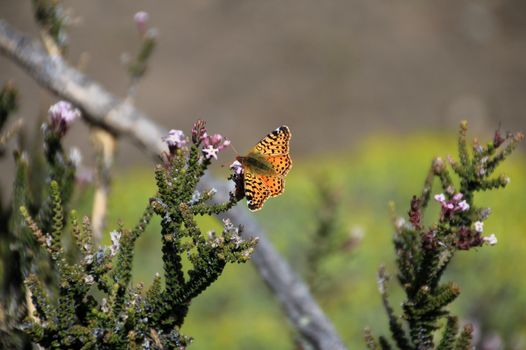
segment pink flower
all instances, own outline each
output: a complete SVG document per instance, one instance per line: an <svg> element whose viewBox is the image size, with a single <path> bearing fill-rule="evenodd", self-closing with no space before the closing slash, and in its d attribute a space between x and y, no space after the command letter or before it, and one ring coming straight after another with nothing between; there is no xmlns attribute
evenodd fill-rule
<svg viewBox="0 0 526 350"><path fill-rule="evenodd" d="M149 19L149 15L147 12L143 11L138 11L134 16L134 20L137 26L138 30L141 35L144 35L146 31L148 19Z"/></svg>
<svg viewBox="0 0 526 350"><path fill-rule="evenodd" d="M457 208L461 211L466 211L470 209L470 205L464 200L459 203L458 204Z"/></svg>
<svg viewBox="0 0 526 350"><path fill-rule="evenodd" d="M469 211L470 207L466 200L462 200L464 194L460 193L457 193L452 196L451 200L448 201L443 193L434 196L435 200L440 203L442 208L441 215L442 219L445 217L449 217L455 213Z"/></svg>
<svg viewBox="0 0 526 350"><path fill-rule="evenodd" d="M495 234L491 234L491 235L487 237L483 237L484 242L485 242L493 246L494 244L495 246L498 242L497 238Z"/></svg>
<svg viewBox="0 0 526 350"><path fill-rule="evenodd" d="M215 134L210 136L205 133L203 136L203 142L206 147L211 146L218 149L220 151L227 147L231 143L230 140L226 139L221 135L219 134Z"/></svg>
<svg viewBox="0 0 526 350"><path fill-rule="evenodd" d="M454 195L452 199L454 200L452 201L457 201L457 202L461 200L463 198L463 194L462 193L458 193Z"/></svg>
<svg viewBox="0 0 526 350"><path fill-rule="evenodd" d="M476 232L482 233L483 231L484 223L480 221L476 221L474 224L474 228Z"/></svg>
<svg viewBox="0 0 526 350"><path fill-rule="evenodd" d="M167 144L169 148L176 148L178 149L183 147L187 144L186 138L183 132L184 131L178 130L174 129L170 130L167 136L163 138L163 142L164 140Z"/></svg>
<svg viewBox="0 0 526 350"><path fill-rule="evenodd" d="M235 175L239 175L243 174L243 168L242 164L238 161L236 160L230 165L230 169L233 170L233 171Z"/></svg>
<svg viewBox="0 0 526 350"><path fill-rule="evenodd" d="M440 203L445 203L446 199L445 195L442 193L440 194L438 194L434 196L434 199Z"/></svg>
<svg viewBox="0 0 526 350"><path fill-rule="evenodd" d="M66 101L60 101L50 107L48 113L52 130L60 136L64 136L68 129L75 119L79 118L81 114L80 110L76 108L70 103Z"/></svg>
<svg viewBox="0 0 526 350"><path fill-rule="evenodd" d="M203 149L203 153L206 159L210 159L213 157L214 159L218 159L217 156L218 151L219 153L219 149L217 148L215 148L211 145L210 145Z"/></svg>
<svg viewBox="0 0 526 350"><path fill-rule="evenodd" d="M208 135L206 132L202 134L202 139L204 147L203 149L203 153L206 159L210 159L213 157L217 160L217 153L225 148L231 144L230 140L226 139L220 134Z"/></svg>

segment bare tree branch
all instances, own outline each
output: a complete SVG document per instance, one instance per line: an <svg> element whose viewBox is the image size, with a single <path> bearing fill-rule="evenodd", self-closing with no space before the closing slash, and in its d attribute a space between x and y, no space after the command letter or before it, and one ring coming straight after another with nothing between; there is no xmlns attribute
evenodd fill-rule
<svg viewBox="0 0 526 350"><path fill-rule="evenodd" d="M0 20L0 52L22 67L45 88L72 102L84 110L84 117L88 123L94 124L106 129L119 136L125 136L156 158L165 148L160 138L167 132L149 119L132 105L124 100L119 100L90 78L70 66L58 56L49 56L38 43L16 31L4 20ZM306 342L315 349L337 350L346 349L331 323L311 295L307 286L273 247L264 231L244 207L238 206L228 212L228 216L245 227L245 236L259 236L260 240L252 259L259 273L280 302L289 320ZM220 189L214 200L220 202L225 200L227 191L225 183L206 176L203 180L203 187Z"/></svg>

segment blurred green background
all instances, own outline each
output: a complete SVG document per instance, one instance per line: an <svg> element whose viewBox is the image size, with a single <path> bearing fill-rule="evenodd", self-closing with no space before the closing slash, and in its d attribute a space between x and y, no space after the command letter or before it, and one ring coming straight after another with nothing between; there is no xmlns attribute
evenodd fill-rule
<svg viewBox="0 0 526 350"><path fill-rule="evenodd" d="M433 156L456 155L455 131L451 130L450 136L418 133L408 137L381 135L372 136L349 152L339 152L317 157L298 159L288 177L285 194L266 203L264 209L254 215L268 231L271 239L278 249L305 278L308 274L306 256L312 245L312 239L317 227L320 210L320 184L336 193L335 227L334 236L341 241L349 237L355 238L351 249L342 249L321 262L320 277L329 279L315 295L350 348L364 348L362 332L367 325L377 334L387 334L387 320L382 308L376 282L376 272L383 263L394 277L394 254L391 242L392 229L388 202L393 201L400 216L406 216L411 195L419 193ZM511 177L511 182L506 189L476 196L477 205L490 207L493 212L485 224L485 233L495 233L500 241L497 245L458 253L444 279L458 282L462 292L452 309L465 322L473 322L485 338L478 339L481 349L493 349L496 334L508 348L523 349L526 333L526 315L523 308L526 302L526 280L522 278L526 249L524 236L526 199L526 165L522 154L515 154L500 170ZM221 278L193 303L183 331L195 338L194 349L293 349L292 333L275 300L267 290L250 264L229 266ZM120 218L131 227L155 189L151 169L138 168L116 176L110 206L109 229L115 226ZM162 270L158 221L138 240L134 281L149 284L154 273ZM402 297L394 278L390 284L392 303L397 310ZM429 209L427 221L436 220L439 208L433 203ZM86 190L79 198L81 204L89 205L90 190ZM201 222L205 230L219 227L215 222ZM226 177L226 171L217 166L217 175ZM491 133L481 135L490 138Z"/></svg>
<svg viewBox="0 0 526 350"><path fill-rule="evenodd" d="M308 276L307 256L320 215L320 188L327 187L337 198L335 234L344 241L350 234L355 244L324 261L319 274L328 277L316 296L349 347L363 349L362 330L369 325L375 334L386 334L387 322L376 286L376 271L382 263L394 275L388 202L392 200L401 216L407 212L411 195L419 193L433 155L455 154L456 128L461 119L469 119L471 135L486 140L500 124L506 130L526 130L526 45L526 3L522 0L411 0L407 1L357 0L269 0L261 1L203 0L170 2L135 0L69 0L63 2L72 19L67 59L74 65L83 62L86 73L118 96L125 97L129 81L120 56L136 51L140 42L132 18L137 10L149 11L151 25L160 30L159 42L148 73L139 86L135 104L163 126L188 131L196 118L207 119L210 131L224 133L242 153L266 133L283 124L291 126L294 167L287 179L286 194L270 201L254 216L268 230L271 240L297 270ZM459 283L462 293L453 306L463 321L474 322L484 336L477 340L479 349L526 349L526 280L522 277L525 260L526 162L523 145L502 170L512 178L506 190L480 194L478 204L490 206L493 210L484 231L497 234L499 245L457 255L446 277ZM228 266L224 276L193 304L183 331L196 339L192 349L293 349L293 336L276 303L251 265ZM127 141L119 144L110 204L109 232L120 218L130 227L154 191L152 162ZM21 108L16 116L36 120L55 100L12 62L0 55L0 80L13 79L21 88ZM135 281L151 282L153 274L161 270L157 223L138 241ZM32 18L30 1L0 0L0 17L36 39L39 32ZM76 122L66 140L67 145L81 147L87 172L95 164L86 125ZM1 164L0 180L6 189L12 184L12 161ZM77 204L89 214L91 191L88 186L77 193ZM226 168L235 156L224 151L214 171L226 179ZM394 280L391 284L392 304L398 308L401 296ZM202 222L208 228L218 223Z"/></svg>

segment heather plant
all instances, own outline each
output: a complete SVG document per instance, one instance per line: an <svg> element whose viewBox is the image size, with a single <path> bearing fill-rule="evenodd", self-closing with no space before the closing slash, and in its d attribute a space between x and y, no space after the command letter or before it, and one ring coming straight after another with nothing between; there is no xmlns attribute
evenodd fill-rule
<svg viewBox="0 0 526 350"><path fill-rule="evenodd" d="M220 276L227 263L239 263L247 261L256 243L256 239L245 241L240 236L240 229L225 218L222 232L202 233L196 221L197 216L213 216L228 210L238 201L232 193L228 202L221 204L209 204L208 200L215 194L214 189L204 193L197 192L196 186L218 151L229 143L225 140L211 148L202 149L201 145L210 143L206 130L203 122L198 121L193 129L191 146L182 131L172 130L164 140L170 150L162 155L162 164L155 167L155 177L158 191L148 202L141 218L132 230L121 225L110 233L112 245L108 247L94 245L89 218L79 219L75 211L71 212L67 221L63 201L69 193L57 178L49 182L49 204L45 207L49 212L48 221L36 220L25 204L20 207L20 212L37 242L49 258L56 277L50 286L35 273L29 273L25 281L34 309L20 328L30 336L32 341L46 348L114 349L119 348L185 348L192 339L179 332L192 301ZM153 215L158 215L161 220L162 257L164 269L163 277L157 273L148 291L142 285L130 286L135 243L150 222ZM67 232L72 235L77 247L78 259L69 262L62 238ZM54 133L59 136L64 129L52 123ZM70 111L62 110L63 122Z"/></svg>
<svg viewBox="0 0 526 350"><path fill-rule="evenodd" d="M198 216L214 216L227 211L241 199L232 193L226 203L210 205L215 189L201 193L197 191L197 184L212 162L230 142L221 135L208 135L204 122L198 121L192 130L191 143L181 130L171 130L164 139L168 151L160 155L161 163L154 169L158 191L153 197L145 200L146 207L136 226L129 230L121 224L109 234L112 242L110 247L100 246L106 208L114 135L97 128L92 131L97 151L98 177L92 220L79 217L77 213L69 208L75 185L76 169L80 162L80 153L75 149L68 153L64 151L63 140L74 120L82 114L68 102L60 101L49 108L48 119L29 143L22 137L15 153L16 169L13 200L8 209L2 211L2 302L0 310L1 348L30 348L32 342L46 348L185 348L192 339L179 333L191 302L221 275L227 263L247 261L258 239L242 240L241 229L225 218L223 231L203 233L197 223ZM160 217L164 274L155 276L149 289L130 285L135 243L155 215ZM63 57L68 43L66 29L72 22L70 13L64 9L61 1L33 0L33 9L44 46L50 55ZM132 104L137 85L144 76L156 43L156 29L148 27L148 13L138 12L134 17L140 40L140 47L134 59L124 59L130 79L127 102ZM16 107L16 89L7 84L0 94L0 130ZM1 150L3 154L5 144L18 128L12 128L1 135ZM230 177L239 183L239 174Z"/></svg>
<svg viewBox="0 0 526 350"><path fill-rule="evenodd" d="M317 198L315 214L315 225L314 229L309 237L309 241L305 253L305 278L311 289L316 296L322 300L325 296L334 294L336 290L340 287L339 278L341 271L331 271L326 268L327 262L331 259L339 258L346 261L352 258L352 254L359 245L361 240L362 233L360 227L352 227L348 231L342 222L341 213L344 208L340 192L331 185L316 178L317 182Z"/></svg>
<svg viewBox="0 0 526 350"><path fill-rule="evenodd" d="M407 220L393 216L395 232L393 240L396 258L397 278L405 294L405 299L402 304L403 317L398 317L389 302L387 290L388 275L383 267L378 274L378 284L383 304L389 320L389 327L394 345L384 335L376 339L368 329L365 333L366 342L369 349L391 349L395 347L401 349L472 349L473 326L467 323L460 331L458 317L451 314L446 307L457 298L461 289L455 282L441 282L443 275L452 259L457 253L476 250L480 247L497 244L496 234L484 235L484 222L490 214L490 208L478 207L474 201L476 192L504 188L511 180L506 176L491 177L500 163L508 157L523 138L521 133L503 135L500 130L495 132L493 140L484 145L473 139L472 152L468 152L467 135L467 122L461 122L458 143L458 161L448 156L448 162L458 180L454 180L450 171L442 158L434 158L420 195L412 198ZM437 220L430 224L425 223L424 216L432 198L441 206ZM439 178L441 193L432 196L434 178Z"/></svg>
<svg viewBox="0 0 526 350"><path fill-rule="evenodd" d="M43 74L25 56L30 72L45 86L82 106L91 130L102 146L97 152L97 183L91 219L71 210L79 161L79 153L65 150L63 140L71 125L82 113L71 104L63 101L50 107L47 121L39 128L37 137L28 140L20 130L20 122L7 123L17 104L17 91L8 83L0 92L0 157L6 156L6 143L19 134L14 156L16 171L11 203L0 203L0 243L2 288L0 292L0 348L61 348L104 349L185 349L192 339L180 332L192 302L222 275L227 263L242 263L249 259L258 240L241 238L241 229L225 218L221 232L203 232L198 217L223 217L244 195L244 170L240 162L232 164L235 190L225 202L218 204L214 189L198 192L197 185L219 154L231 142L219 134L209 135L203 121L196 122L189 138L181 130L171 130L163 140L168 151L161 154L154 172L157 189L151 198L144 198L145 209L132 229L121 223L109 233L104 227L112 161L118 135L129 136L154 154L160 137L156 135L153 142L147 142L146 132L126 126L151 125L133 106L138 83L150 69L149 63L157 45L157 31L149 25L148 13L140 11L134 17L140 44L135 54L122 57L130 81L125 100L114 99L95 83L79 72L84 66L79 62L79 71L54 69L68 66L64 59L68 43L66 30L74 21L60 0L32 0L34 14L47 55L53 56L50 64L41 53L37 65L45 67ZM466 139L467 125L462 123L459 139L459 161L448 158L450 169L441 157L434 160L420 195L411 200L407 221L393 215L397 277L406 295L399 318L388 300L387 285L389 277L384 268L380 269L378 280L383 303L388 317L392 340L366 332L367 346L372 349L469 349L472 345L472 326L460 328L458 319L446 308L460 294L458 284L441 280L454 255L497 243L497 236L484 234L484 222L490 214L489 208L478 207L474 202L476 192L504 187L510 180L505 176L491 178L496 168L512 151L523 136L496 132L493 140L484 146L475 140L469 153ZM334 301L342 285L341 272L324 269L330 259L353 252L362 237L357 232L343 239L340 214L342 188L332 189L326 182L326 169L317 182L318 196L309 203L315 206L315 224L308 247L300 253L306 257L305 277L317 298ZM266 243L256 261L263 278L280 300L294 327L294 341L298 348L342 349L344 345L327 336L335 333L294 273L290 272ZM160 220L160 236L163 273L152 276L149 289L141 283L132 286L132 266L136 257L136 243L156 215ZM434 201L440 208L437 219L424 216ZM441 190L432 193L435 178L440 180ZM279 346L274 333L269 332L273 348ZM103 234L111 240L111 246L101 245ZM268 217L268 221L286 225L287 221ZM54 86L55 76L45 77L48 72L61 75ZM12 47L21 48L28 44L22 40ZM249 344L257 348L257 339L250 337ZM241 310L237 307L234 317L240 320ZM112 101L101 108L99 101ZM39 53L34 48L20 52ZM309 226L302 221L302 233ZM338 158L338 170L344 168Z"/></svg>
<svg viewBox="0 0 526 350"><path fill-rule="evenodd" d="M62 101L49 108L48 119L40 128L40 135L31 139L35 142L27 141L22 132L17 134L12 126L3 136L4 141L17 135L19 146L14 150L15 172L11 203L0 207L0 236L2 284L0 303L0 344L4 348L30 348L29 338L21 331L20 326L27 315L33 311L24 281L30 273L38 276L47 285L56 281L56 276L48 256L43 252L34 236L25 224L23 214L34 216L33 224L38 226L44 232L51 232L58 219L53 217L55 204L53 196L57 190L64 206L68 205L73 192L76 166L75 152L65 152L61 141L73 121L80 116L80 111L67 102ZM13 84L7 83L1 93L0 113L5 121L14 110L17 104L17 94ZM59 220L66 221L65 212ZM55 192L50 191L52 184ZM24 208L22 213L20 207Z"/></svg>
<svg viewBox="0 0 526 350"><path fill-rule="evenodd" d="M2 137L5 141L18 135L19 147L14 151L15 171L11 202L1 206L0 235L2 284L0 310L0 344L6 348L28 348L29 342L20 330L19 326L31 308L28 304L28 295L23 281L30 272L37 274L44 280L49 282L53 280L54 275L50 268L49 259L43 254L29 229L25 226L20 207L24 206L27 212L35 217L35 222L46 231L51 229L53 225L51 217L53 201L48 189L51 182L58 184L65 203L70 200L74 183L75 164L64 150L60 141L74 119L78 117L79 111L66 102L53 105L49 112L49 120L41 126L42 138L35 138L43 143L38 152L23 151L24 144L29 149L33 149L31 143L26 140L20 131L20 122L16 122ZM13 84L7 83L0 94L3 125L17 107L17 94Z"/></svg>

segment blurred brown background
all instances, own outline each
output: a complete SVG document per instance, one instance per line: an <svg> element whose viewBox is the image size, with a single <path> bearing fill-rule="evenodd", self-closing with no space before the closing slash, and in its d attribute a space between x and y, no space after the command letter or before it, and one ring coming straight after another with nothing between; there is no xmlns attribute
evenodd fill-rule
<svg viewBox="0 0 526 350"><path fill-rule="evenodd" d="M165 127L188 130L196 118L207 119L211 130L220 131L233 140L236 147L242 153L267 132L282 124L288 124L294 132L293 151L298 156L345 148L373 132L393 131L402 134L419 130L443 130L455 127L461 119L468 119L473 129L492 130L501 123L504 129L526 130L526 2L522 0L364 1L268 0L260 1L210 0L180 1L77 0L63 2L71 12L75 23L70 29L69 61L75 65L83 53L90 55L86 72L114 93L125 97L129 79L120 58L125 51L134 55L140 42L132 17L136 11L144 10L150 13L150 24L159 30L159 44L151 62L149 74L140 82L136 105ZM13 78L22 88L22 106L19 116L34 118L40 108L45 110L55 98L44 98L33 80L6 58L0 56L0 79ZM0 15L17 28L37 38L29 0L0 0ZM121 144L120 164L134 164L137 159L144 160L129 144ZM88 150L84 126L77 125L68 139Z"/></svg>

